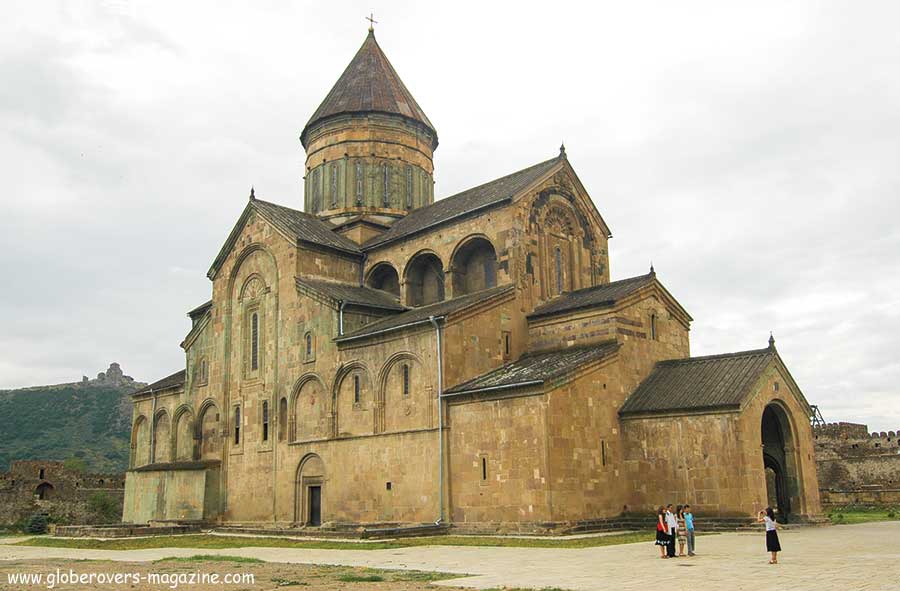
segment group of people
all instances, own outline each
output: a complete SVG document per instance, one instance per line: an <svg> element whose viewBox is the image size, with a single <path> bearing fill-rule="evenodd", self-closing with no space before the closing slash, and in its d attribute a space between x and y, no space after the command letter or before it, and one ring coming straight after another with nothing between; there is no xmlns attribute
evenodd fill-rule
<svg viewBox="0 0 900 591"><path fill-rule="evenodd" d="M679 505L673 509L673 505L669 504L665 507L660 506L657 513L656 536L656 544L660 551L660 558L665 559L685 556L685 545L687 548L687 556L695 556L695 533L694 518L690 505ZM757 517L757 522L765 524L766 534L766 550L772 554L769 564L778 564L777 555L781 550L780 543L777 532L778 527L773 509L768 506L765 511L760 511ZM680 549L676 555L676 541Z"/></svg>
<svg viewBox="0 0 900 591"><path fill-rule="evenodd" d="M669 504L665 507L660 506L657 513L656 538L655 544L660 548L660 558L664 559L685 556L685 546L687 546L687 556L695 556L695 541L694 518L690 505L679 505L673 509L673 505ZM676 540L680 546L678 555L676 553Z"/></svg>

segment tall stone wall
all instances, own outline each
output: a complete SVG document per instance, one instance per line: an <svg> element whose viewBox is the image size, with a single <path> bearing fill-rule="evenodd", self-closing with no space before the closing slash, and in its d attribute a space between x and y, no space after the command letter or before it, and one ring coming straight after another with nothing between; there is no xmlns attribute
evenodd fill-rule
<svg viewBox="0 0 900 591"><path fill-rule="evenodd" d="M37 513L45 514L58 523L96 523L102 521L91 509L90 500L93 495L100 493L108 496L117 506L117 516L121 516L124 491L124 476L120 474L88 474L66 469L61 462L34 460L13 462L9 472L0 474L0 525L14 525Z"/></svg>
<svg viewBox="0 0 900 591"><path fill-rule="evenodd" d="M816 458L819 476L819 486L824 506L837 506L849 504L877 504L896 505L900 503L900 432L894 431L869 433L866 424L839 422L814 428Z"/></svg>

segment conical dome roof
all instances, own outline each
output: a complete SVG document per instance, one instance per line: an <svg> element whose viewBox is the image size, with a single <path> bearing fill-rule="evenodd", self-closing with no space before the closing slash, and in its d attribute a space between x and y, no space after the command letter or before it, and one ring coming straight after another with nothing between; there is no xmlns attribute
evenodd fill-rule
<svg viewBox="0 0 900 591"><path fill-rule="evenodd" d="M306 146L306 133L314 123L339 114L377 112L398 115L425 125L436 136L434 127L404 84L379 46L371 29L363 44L331 90L306 125L301 135L301 140Z"/></svg>

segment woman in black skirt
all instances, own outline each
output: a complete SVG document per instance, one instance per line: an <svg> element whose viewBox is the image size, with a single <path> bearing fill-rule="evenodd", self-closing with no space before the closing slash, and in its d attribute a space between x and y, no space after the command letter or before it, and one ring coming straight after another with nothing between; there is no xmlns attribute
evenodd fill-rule
<svg viewBox="0 0 900 591"><path fill-rule="evenodd" d="M663 559L667 558L666 550L668 543L668 536L666 532L667 527L665 520L665 510L661 505L657 511L656 538L655 545L659 547L661 558Z"/></svg>
<svg viewBox="0 0 900 591"><path fill-rule="evenodd" d="M777 555L781 548L777 532L777 523L775 519L774 511L771 507L767 507L765 511L760 511L758 515L758 522L765 523L766 535L766 543L767 551L771 553L771 559L768 564L778 564Z"/></svg>

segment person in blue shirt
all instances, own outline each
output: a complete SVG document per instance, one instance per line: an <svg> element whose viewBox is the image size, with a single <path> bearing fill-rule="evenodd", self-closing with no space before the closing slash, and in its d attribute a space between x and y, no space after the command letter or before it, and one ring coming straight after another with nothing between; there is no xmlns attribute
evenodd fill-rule
<svg viewBox="0 0 900 591"><path fill-rule="evenodd" d="M685 505L683 508L686 532L688 551L688 556L695 556L695 542L694 519L690 505Z"/></svg>

